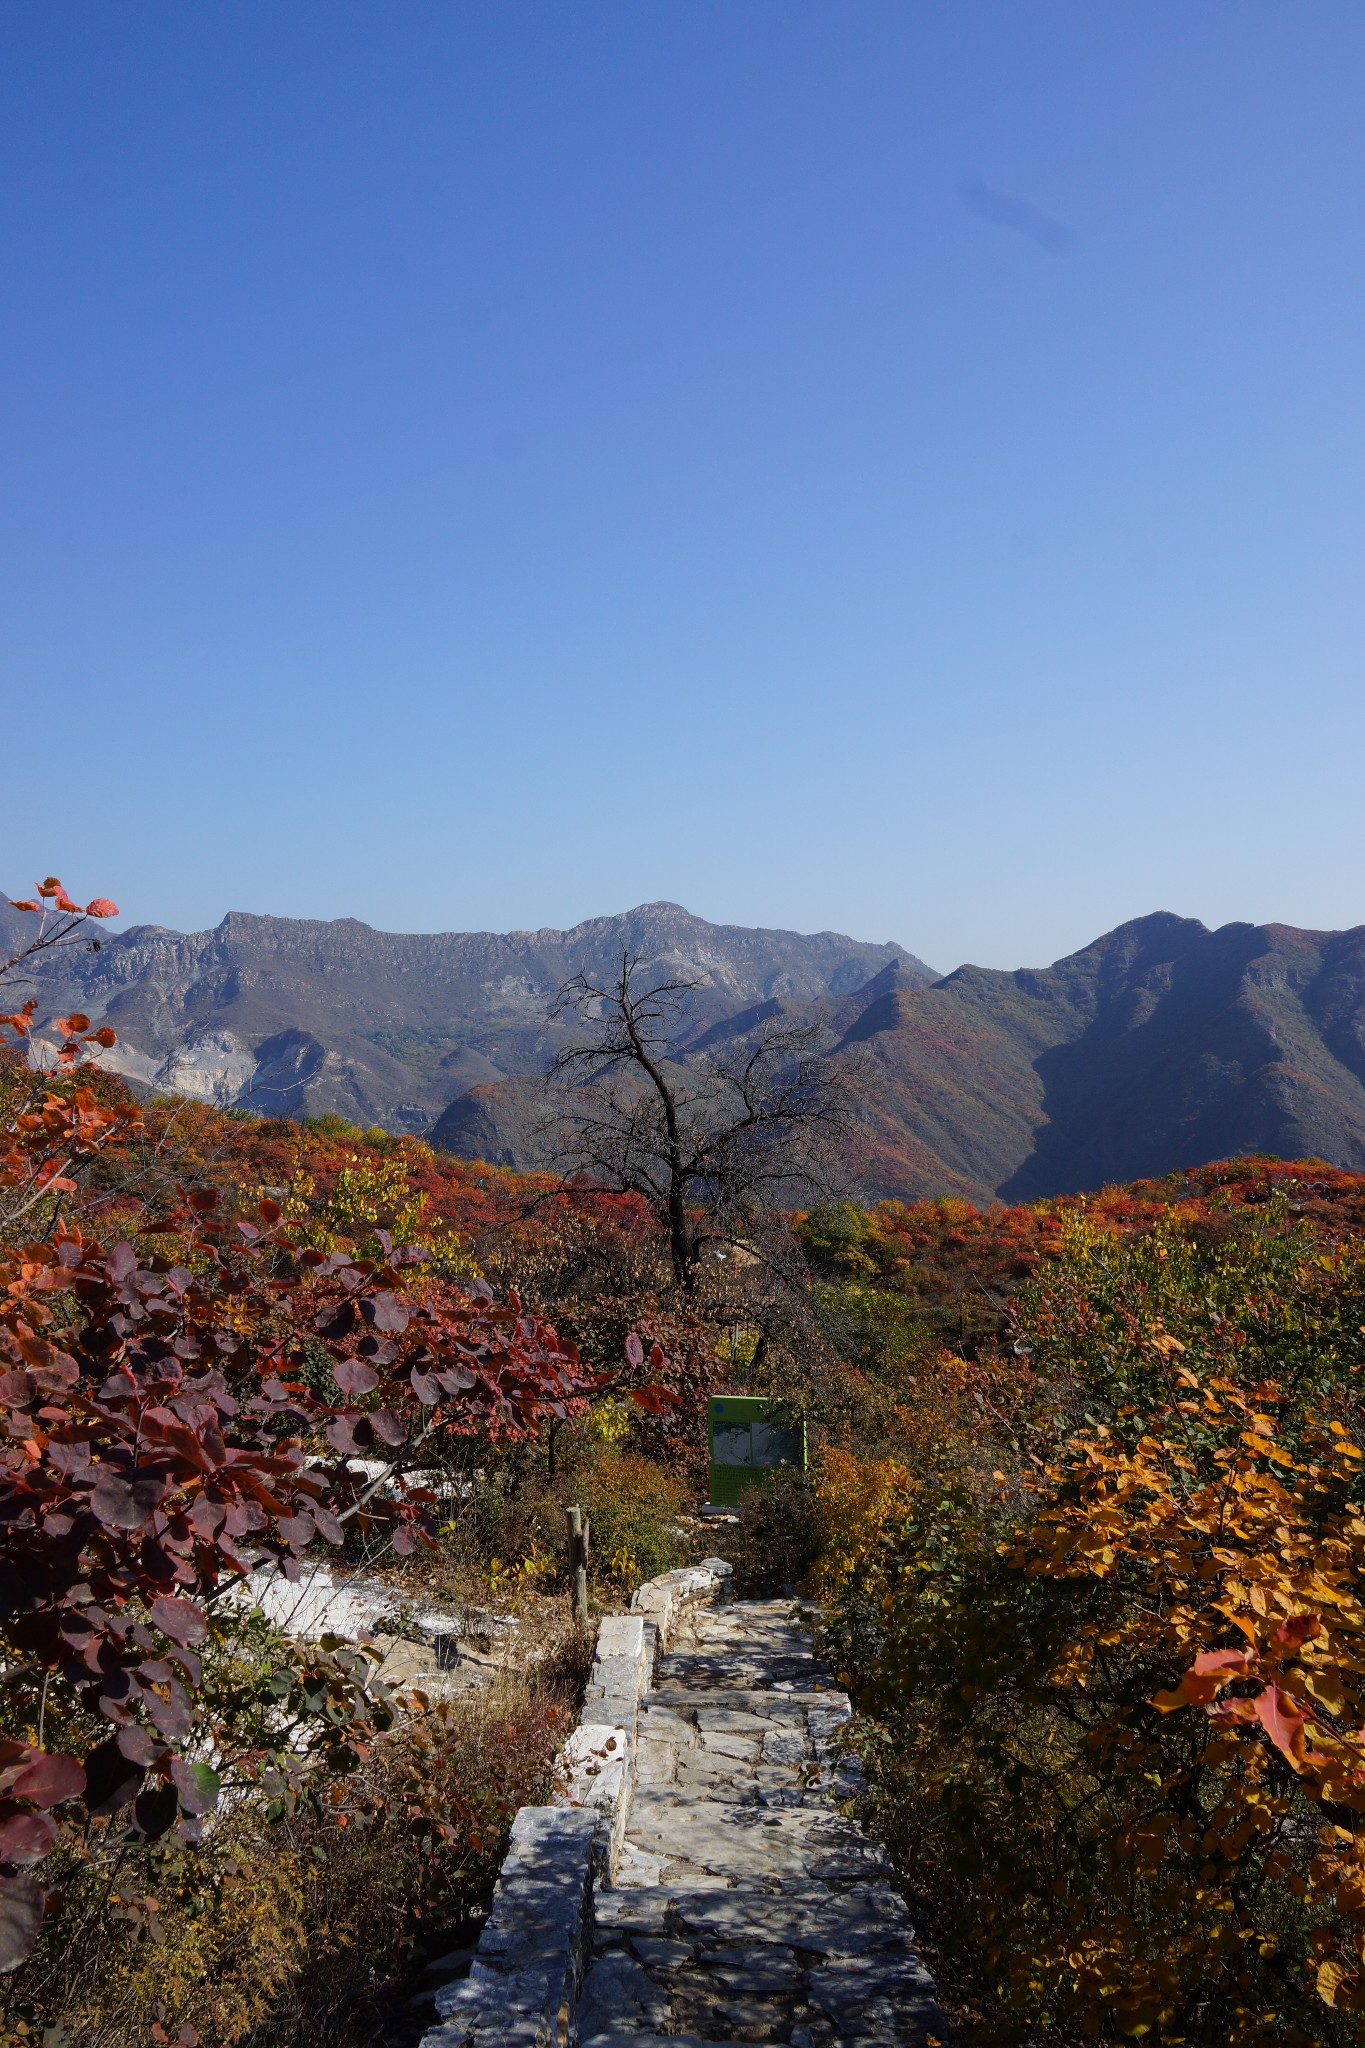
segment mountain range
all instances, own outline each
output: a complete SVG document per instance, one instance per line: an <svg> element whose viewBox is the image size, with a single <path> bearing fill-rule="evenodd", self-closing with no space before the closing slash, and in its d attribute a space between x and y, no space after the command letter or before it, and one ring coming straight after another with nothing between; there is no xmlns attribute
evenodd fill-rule
<svg viewBox="0 0 1365 2048"><path fill-rule="evenodd" d="M625 952L639 957L645 975L691 982L684 1020L693 1038L767 1003L801 1006L853 993L891 962L918 984L934 981L933 971L894 944L864 944L831 932L812 935L711 924L662 901L560 930L403 935L381 932L356 920L314 921L230 913L212 930L186 934L144 924L101 939L98 952L71 946L44 957L33 977L46 1016L76 1007L118 1032L119 1044L107 1061L135 1084L291 1116L336 1112L354 1121L402 1132L425 1131L453 1099L475 1085L543 1074L569 1029L547 1016L561 985L579 970L609 976ZM37 919L0 898L0 960L29 938Z"/></svg>
<svg viewBox="0 0 1365 2048"><path fill-rule="evenodd" d="M667 902L555 931L421 935L384 934L352 919L324 923L231 913L214 930L186 935L143 925L104 939L98 953L72 948L39 964L33 980L45 1016L76 1006L120 1034L110 1061L134 1083L290 1116L335 1111L502 1164L535 1165L542 1079L567 1030L547 1016L559 985L580 969L606 974L628 950L651 975L693 982L675 1055L683 1061L776 1015L819 1025L835 1058L848 1066L860 1116L853 1169L868 1196L1028 1200L1255 1151L1365 1169L1365 926L1333 934L1242 922L1217 929L1163 912L1129 922L1047 968L1006 971L964 966L941 978L898 944L710 924ZM33 921L0 899L0 959L17 950Z"/></svg>

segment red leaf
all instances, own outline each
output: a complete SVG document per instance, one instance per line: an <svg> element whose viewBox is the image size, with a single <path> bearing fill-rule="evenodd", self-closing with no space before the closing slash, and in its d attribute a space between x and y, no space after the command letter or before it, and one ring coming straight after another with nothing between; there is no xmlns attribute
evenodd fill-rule
<svg viewBox="0 0 1365 2048"><path fill-rule="evenodd" d="M1260 1721L1270 1739L1297 1771L1305 1759L1304 1731L1306 1718L1293 1701L1272 1682L1252 1702L1256 1719Z"/></svg>
<svg viewBox="0 0 1365 2048"><path fill-rule="evenodd" d="M8 1973L17 1968L32 1951L41 1926L46 1904L46 1896L41 1886L29 1877L0 1877L0 1973Z"/></svg>
<svg viewBox="0 0 1365 2048"><path fill-rule="evenodd" d="M150 1767L158 1755L158 1748L148 1730L139 1723L132 1723L118 1730L115 1740L119 1753L129 1762L142 1769ZM145 1664L142 1668L145 1675L150 1675Z"/></svg>
<svg viewBox="0 0 1365 2048"><path fill-rule="evenodd" d="M1222 1685L1245 1672L1251 1660L1251 1653L1244 1650L1230 1649L1200 1653L1173 1691L1160 1691L1152 1702L1160 1711L1168 1712L1187 1705L1207 1705L1215 1699Z"/></svg>
<svg viewBox="0 0 1365 2048"><path fill-rule="evenodd" d="M89 1031L91 1027L89 1017L83 1013L75 1012L66 1017L55 1020L54 1028L68 1037Z"/></svg>
<svg viewBox="0 0 1365 2048"><path fill-rule="evenodd" d="M146 1697L146 1711L154 1726L167 1742L183 1741L191 1732L191 1717L187 1698L179 1684L170 1686L171 1698L167 1702L154 1692Z"/></svg>
<svg viewBox="0 0 1365 2048"><path fill-rule="evenodd" d="M148 1840L156 1840L166 1833L174 1823L179 1811L179 1803L173 1785L154 1785L143 1789L135 1799L132 1817L135 1825Z"/></svg>
<svg viewBox="0 0 1365 2048"><path fill-rule="evenodd" d="M211 1542L225 1519L226 1509L222 1503L211 1500L207 1495L200 1493L194 1499L189 1509L187 1518L196 1535L205 1542Z"/></svg>
<svg viewBox="0 0 1365 2048"><path fill-rule="evenodd" d="M107 919L118 915L118 906L108 898L98 897L89 902L85 907L85 914L98 919Z"/></svg>
<svg viewBox="0 0 1365 2048"><path fill-rule="evenodd" d="M142 1787L145 1774L141 1767L127 1758L122 1752L118 1736L112 1735L90 1752L86 1760L87 1768L86 1807L92 1815L111 1815L130 1803Z"/></svg>
<svg viewBox="0 0 1365 2048"><path fill-rule="evenodd" d="M375 1433L385 1443L395 1448L406 1442L407 1432L400 1418L391 1410L381 1408L367 1417Z"/></svg>
<svg viewBox="0 0 1365 2048"><path fill-rule="evenodd" d="M657 1385L646 1385L631 1391L630 1399L646 1413L657 1415L680 1405L680 1396L671 1390Z"/></svg>
<svg viewBox="0 0 1365 2048"><path fill-rule="evenodd" d="M278 1532L296 1553L305 1549L315 1533L315 1521L311 1514L301 1514L297 1516L280 1518L276 1525Z"/></svg>
<svg viewBox="0 0 1365 2048"><path fill-rule="evenodd" d="M627 1337L625 1343L625 1351L628 1362L634 1368L638 1370L643 1366L645 1354L642 1342L638 1335L633 1330Z"/></svg>
<svg viewBox="0 0 1365 2048"><path fill-rule="evenodd" d="M190 1763L182 1758L176 1758L171 1762L170 1773L184 1811L196 1816L211 1810L217 1801L220 1789L220 1781L217 1773L204 1763Z"/></svg>
<svg viewBox="0 0 1365 2048"><path fill-rule="evenodd" d="M378 1384L378 1374L369 1366L360 1360L348 1359L333 1364L333 1376L341 1392L349 1398L357 1398L373 1390Z"/></svg>
<svg viewBox="0 0 1365 2048"><path fill-rule="evenodd" d="M1224 1674L1224 1682L1227 1676L1244 1669L1250 1659L1250 1652L1236 1648L1198 1653L1188 1674L1201 1678L1214 1674Z"/></svg>
<svg viewBox="0 0 1365 2048"><path fill-rule="evenodd" d="M181 1647L203 1642L208 1632L207 1620L199 1606L191 1600L177 1597L160 1597L153 1601L150 1610L150 1617L153 1623Z"/></svg>
<svg viewBox="0 0 1365 2048"><path fill-rule="evenodd" d="M1310 1613L1287 1619L1275 1632L1271 1640L1273 1648L1285 1653L1295 1651L1304 1643L1322 1632L1322 1622L1318 1615Z"/></svg>
<svg viewBox="0 0 1365 2048"><path fill-rule="evenodd" d="M359 1305L362 1315L375 1329L392 1334L400 1333L406 1329L410 1318L407 1310L395 1295L389 1292L381 1292L361 1300Z"/></svg>
<svg viewBox="0 0 1365 2048"><path fill-rule="evenodd" d="M8 1788L11 1796L25 1798L40 1809L52 1807L78 1795L85 1789L86 1779L82 1766L72 1757L63 1753L41 1754L20 1770Z"/></svg>
<svg viewBox="0 0 1365 2048"><path fill-rule="evenodd" d="M38 1861L48 1853L56 1837L56 1824L47 1814L16 1812L0 1824L0 1859L21 1866Z"/></svg>
<svg viewBox="0 0 1365 2048"><path fill-rule="evenodd" d="M131 1245L126 1242L119 1242L109 1253L105 1262L107 1273L112 1280L121 1284L130 1279L137 1271L137 1257Z"/></svg>
<svg viewBox="0 0 1365 2048"><path fill-rule="evenodd" d="M202 1440L188 1426L173 1419L165 1410L149 1412L145 1423L147 1435L155 1437L180 1452L183 1458L198 1472L211 1470L211 1463Z"/></svg>
<svg viewBox="0 0 1365 2048"><path fill-rule="evenodd" d="M327 1426L325 1432L328 1441L335 1450L344 1455L354 1454L358 1448L355 1433L355 1421L360 1418L349 1418L343 1415L335 1417Z"/></svg>
<svg viewBox="0 0 1365 2048"><path fill-rule="evenodd" d="M130 1530L140 1530L152 1517L165 1491L161 1479L148 1477L128 1482L112 1471L103 1471L90 1495L90 1506L97 1519L108 1527Z"/></svg>

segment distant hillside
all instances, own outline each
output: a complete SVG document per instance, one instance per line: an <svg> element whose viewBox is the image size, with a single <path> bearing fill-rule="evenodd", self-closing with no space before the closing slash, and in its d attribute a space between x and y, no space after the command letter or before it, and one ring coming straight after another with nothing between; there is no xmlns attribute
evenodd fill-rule
<svg viewBox="0 0 1365 2048"><path fill-rule="evenodd" d="M812 935L711 924L670 903L656 903L559 931L418 935L385 934L355 920L316 922L231 913L212 931L184 934L145 925L104 939L99 953L68 950L43 965L34 986L48 1017L76 1005L120 1034L111 1062L137 1083L277 1114L340 1113L362 1124L420 1132L469 1087L544 1072L563 1035L546 1017L560 984L582 968L607 974L624 948L641 955L649 971L691 980L690 1019L697 1032L762 1003L805 1004L849 993L891 961L923 985L933 972L894 944L864 944L831 932ZM0 944L7 954L21 944L35 921L0 898Z"/></svg>
<svg viewBox="0 0 1365 2048"><path fill-rule="evenodd" d="M1125 925L1048 969L1005 972L965 966L930 986L901 960L890 960L856 992L780 1007L827 1024L837 1055L852 1065L861 1116L854 1167L866 1195L918 1200L946 1191L978 1201L1016 1201L1089 1189L1237 1155L1316 1156L1342 1168L1365 1169L1365 927L1336 935L1238 924L1212 932L1196 921L1158 913ZM541 1163L533 1092L524 1080L475 1086L435 1126L435 1141L462 1155L527 1166ZM713 1026L695 1046L740 1034L761 1022L757 1011Z"/></svg>
<svg viewBox="0 0 1365 2048"><path fill-rule="evenodd" d="M843 1049L859 1051L863 1124L862 1174L870 1192L916 1197L942 1190L1014 1201L1091 1188L1235 1155L1317 1156L1341 1168L1365 1169L1365 926L1334 934L1236 923L1211 932L1198 922L1160 913L1128 923L1045 970L1001 972L964 966L929 988L902 985L886 972L844 1008Z"/></svg>

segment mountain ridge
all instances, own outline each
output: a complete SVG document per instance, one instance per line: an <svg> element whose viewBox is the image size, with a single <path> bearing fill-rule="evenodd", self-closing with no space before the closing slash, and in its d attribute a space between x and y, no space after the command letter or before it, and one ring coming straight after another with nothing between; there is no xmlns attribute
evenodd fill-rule
<svg viewBox="0 0 1365 2048"><path fill-rule="evenodd" d="M386 933L355 919L299 920L231 910L213 929L187 934L143 924L102 939L98 954L70 948L41 962L34 977L48 1015L75 1006L120 1033L110 1063L139 1086L168 1088L283 1115L335 1110L356 1121L424 1131L463 1085L544 1071L567 1030L547 1017L557 988L577 970L609 973L625 951L640 955L647 971L696 983L688 999L691 1021L701 1030L764 1000L802 1003L854 988L891 958L925 983L934 972L894 943L861 942L841 935L711 924L666 900L571 926L516 933ZM12 951L34 925L31 915L0 902L0 940Z"/></svg>
<svg viewBox="0 0 1365 2048"><path fill-rule="evenodd" d="M1237 922L1212 931L1199 921L1159 911L1127 922L1046 968L988 969L966 964L926 986L888 961L860 990L795 1011L829 1030L835 1060L847 1058L859 1113L853 1162L866 1195L921 1199L945 1192L979 1201L1018 1201L1100 1187L1244 1152L1320 1157L1337 1166L1365 1168L1365 926L1337 934ZM478 1085L450 1105L432 1134L447 1149L505 1164L541 1164L533 1095L521 1080ZM711 1028L710 1043L759 1022L756 1015Z"/></svg>
<svg viewBox="0 0 1365 2048"><path fill-rule="evenodd" d="M1045 969L997 970L965 967L898 998L896 1013L862 1039L876 1075L865 1093L866 1171L875 1185L923 1193L926 1174L950 1191L1017 1201L1101 1186L1241 1152L1318 1157L1348 1168L1365 1165L1365 925L1334 934L1237 922L1214 930L1162 911L1131 921Z"/></svg>
<svg viewBox="0 0 1365 2048"><path fill-rule="evenodd" d="M77 1006L121 1034L111 1061L139 1086L173 1089L282 1115L336 1110L358 1123L431 1134L434 1143L500 1164L538 1165L544 1075L569 1030L547 1015L558 986L578 969L607 974L625 951L641 953L646 974L695 981L673 1054L684 1062L745 1039L772 1017L817 1026L836 1061L847 1064L858 1115L852 1163L865 1194L916 1199L940 1193L1018 1201L1116 1183L1238 1153L1263 1152L1365 1170L1365 925L1336 933L1238 921L1215 929L1165 910L1128 921L1046 967L999 970L966 963L940 977L896 944L710 923L663 900L569 928L507 934L388 934L355 920L284 920L235 911L204 934L142 925L43 966L37 978L46 1014ZM0 941L17 936L25 917L0 900Z"/></svg>

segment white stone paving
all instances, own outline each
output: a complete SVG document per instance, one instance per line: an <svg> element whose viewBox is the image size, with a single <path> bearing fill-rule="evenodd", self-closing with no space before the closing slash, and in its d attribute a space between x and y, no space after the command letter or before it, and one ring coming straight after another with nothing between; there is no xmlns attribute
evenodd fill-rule
<svg viewBox="0 0 1365 2048"><path fill-rule="evenodd" d="M636 1783L613 1886L600 1879L594 1901L593 1957L578 2002L581 2048L771 2042L798 2048L919 2048L948 2034L885 1857L846 1808L858 1791L857 1768L840 1756L837 1737L851 1706L815 1661L791 1601L744 1603L696 1611L639 1706Z"/></svg>

